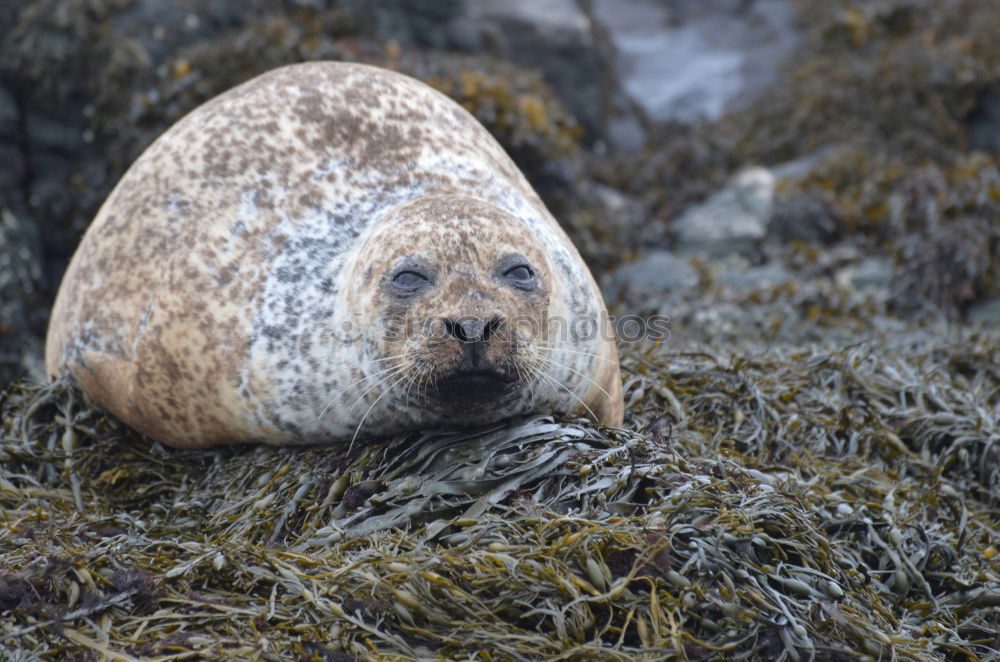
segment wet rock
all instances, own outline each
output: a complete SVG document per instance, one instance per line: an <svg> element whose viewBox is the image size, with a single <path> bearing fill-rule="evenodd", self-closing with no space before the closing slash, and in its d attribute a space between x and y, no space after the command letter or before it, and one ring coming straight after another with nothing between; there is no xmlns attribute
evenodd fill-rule
<svg viewBox="0 0 1000 662"><path fill-rule="evenodd" d="M1000 89L993 89L984 95L975 109L970 115L967 121L967 131L970 147L989 152L1000 151Z"/></svg>
<svg viewBox="0 0 1000 662"><path fill-rule="evenodd" d="M772 217L768 230L769 235L782 242L797 240L816 243L826 241L836 236L838 226L826 200L818 196L793 190L788 193L780 194L775 197Z"/></svg>
<svg viewBox="0 0 1000 662"><path fill-rule="evenodd" d="M1000 326L1000 298L996 298L971 306L966 313L966 318L969 323L995 328Z"/></svg>
<svg viewBox="0 0 1000 662"><path fill-rule="evenodd" d="M5 136L13 134L16 130L18 114L14 97L10 90L6 86L0 85L0 134Z"/></svg>
<svg viewBox="0 0 1000 662"><path fill-rule="evenodd" d="M648 141L648 133L639 113L635 112L630 101L619 92L614 92L611 97L603 131L604 138L611 148L617 152L633 153L638 152L645 147Z"/></svg>
<svg viewBox="0 0 1000 662"><path fill-rule="evenodd" d="M625 228L634 228L640 226L649 213L647 207L638 199L613 188L599 184L595 184L587 188L591 198L603 209L605 216L612 220L615 226Z"/></svg>
<svg viewBox="0 0 1000 662"><path fill-rule="evenodd" d="M368 0L348 0L344 5L352 16L361 20L378 39L392 39L405 44L413 44L424 47L440 48L455 45L456 34L452 24L461 20L465 12L463 0L382 0L375 2ZM481 52L476 48L470 48L476 52Z"/></svg>
<svg viewBox="0 0 1000 662"><path fill-rule="evenodd" d="M772 215L775 184L775 176L768 169L753 167L738 173L723 190L715 194L703 203L687 209L669 225L678 250L688 253L719 257L734 253L755 257L759 252L759 245L766 235Z"/></svg>
<svg viewBox="0 0 1000 662"><path fill-rule="evenodd" d="M768 264L741 269L729 269L717 275L716 279L719 284L736 294L743 295L757 291L767 291L794 281L797 277L785 267L779 264Z"/></svg>
<svg viewBox="0 0 1000 662"><path fill-rule="evenodd" d="M15 190L24 178L24 165L22 151L19 145L20 140L19 115L13 94L4 86L0 84L0 163L5 164L0 170L0 190Z"/></svg>
<svg viewBox="0 0 1000 662"><path fill-rule="evenodd" d="M860 290L887 290L892 283L893 271L893 263L891 259L882 257L865 257L855 264L846 267L838 272L836 278L838 285Z"/></svg>
<svg viewBox="0 0 1000 662"><path fill-rule="evenodd" d="M620 267L612 273L603 292L609 304L618 303L631 307L653 308L662 301L680 297L700 284L700 275L687 258L681 257L667 251L655 251L637 260Z"/></svg>
<svg viewBox="0 0 1000 662"><path fill-rule="evenodd" d="M802 38L794 22L796 8L791 0L717 0L657 3L640 0L595 0L592 14L608 33L617 52L616 68L627 93L654 120L691 122L701 119L715 120L729 111L744 105L777 80L778 66Z"/></svg>

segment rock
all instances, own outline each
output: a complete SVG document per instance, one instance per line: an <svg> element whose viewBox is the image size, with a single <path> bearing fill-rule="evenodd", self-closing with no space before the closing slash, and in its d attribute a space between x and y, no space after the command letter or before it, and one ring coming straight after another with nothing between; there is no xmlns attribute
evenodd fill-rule
<svg viewBox="0 0 1000 662"><path fill-rule="evenodd" d="M13 135L17 131L18 113L14 96L6 86L0 84L0 135L5 136Z"/></svg>
<svg viewBox="0 0 1000 662"><path fill-rule="evenodd" d="M38 230L36 224L18 216L0 200L0 390L15 378L27 372L34 378L41 378L41 347L40 332L44 327L45 305L40 301L42 297L38 287L41 277Z"/></svg>
<svg viewBox="0 0 1000 662"><path fill-rule="evenodd" d="M1000 298L996 298L971 306L966 313L966 318L969 323L995 328L1000 327Z"/></svg>
<svg viewBox="0 0 1000 662"><path fill-rule="evenodd" d="M758 255L760 242L765 238L772 215L775 181L774 175L768 169L753 167L738 173L723 190L715 194L703 203L687 209L669 225L678 249L686 253L718 257L733 253L751 256Z"/></svg>
<svg viewBox="0 0 1000 662"><path fill-rule="evenodd" d="M602 66L600 54L591 30L590 19L574 0L509 0L501 3L490 0L464 0L462 13L452 21L449 30L454 45L475 52L486 52L522 65L540 68L547 81L573 116L587 129L591 139L601 134L602 95L600 87Z"/></svg>
<svg viewBox="0 0 1000 662"><path fill-rule="evenodd" d="M604 289L604 293L608 303L620 303L627 307L655 308L662 301L678 297L700 284L700 276L689 260L666 251L655 251L631 263L621 266L611 274Z"/></svg>
<svg viewBox="0 0 1000 662"><path fill-rule="evenodd" d="M815 191L803 192L801 185L816 166L837 158L843 153L837 146L826 146L798 158L775 165L770 168L779 183L778 188L780 192L775 196L772 220L767 234L782 242L800 240L813 243L828 242L836 236L838 227L828 202L832 195L825 197Z"/></svg>
<svg viewBox="0 0 1000 662"><path fill-rule="evenodd" d="M361 23L380 40L391 39L404 44L414 44L424 47L440 48L449 44L449 27L451 22L459 19L463 13L463 0L381 0L375 3L368 0L346 0L337 4L339 9L353 20Z"/></svg>
<svg viewBox="0 0 1000 662"><path fill-rule="evenodd" d="M779 194L775 198L771 222L768 229L768 235L784 243L798 240L815 243L825 242L836 236L838 226L826 201L817 195L802 193L794 189L790 192Z"/></svg>
<svg viewBox="0 0 1000 662"><path fill-rule="evenodd" d="M795 3L791 0L720 0L656 3L645 0L594 0L592 16L609 35L617 53L615 67L626 91L652 120L692 122L702 119L714 120L731 110L741 107L777 80L779 64L799 42L801 35L795 24Z"/></svg>
<svg viewBox="0 0 1000 662"><path fill-rule="evenodd" d="M816 166L824 162L833 160L844 154L844 150L834 145L830 145L791 160L789 160L769 167L777 179L801 180L807 177Z"/></svg>
<svg viewBox="0 0 1000 662"><path fill-rule="evenodd" d="M592 197L608 217L614 219L614 226L625 228L633 228L640 227L649 215L648 207L636 197L628 195L616 189L599 184L594 184L588 187L586 183L579 185L590 192Z"/></svg>
<svg viewBox="0 0 1000 662"><path fill-rule="evenodd" d="M594 2L590 0L584 0L579 3L590 20L592 34L600 56L601 66L600 95L602 104L601 111L601 141L595 141L594 148L595 153L602 153L609 148L612 152L635 154L640 152L649 142L650 123L643 110L625 91L616 64L618 56L614 42L608 30L596 17Z"/></svg>
<svg viewBox="0 0 1000 662"><path fill-rule="evenodd" d="M717 282L724 287L739 295L744 295L751 292L771 290L776 287L786 284L795 280L796 276L781 264L768 264L741 269L732 269L723 272L716 277Z"/></svg>
<svg viewBox="0 0 1000 662"><path fill-rule="evenodd" d="M648 133L639 115L630 108L628 102L621 93L614 93L611 99L603 133L606 141L615 152L635 153L640 152L646 145L648 141Z"/></svg>
<svg viewBox="0 0 1000 662"><path fill-rule="evenodd" d="M1000 89L994 89L987 92L970 115L966 123L966 128L969 144L971 148L989 152L1000 151Z"/></svg>
<svg viewBox="0 0 1000 662"><path fill-rule="evenodd" d="M859 290L887 290L891 285L893 273L893 262L890 258L878 257L867 257L854 264L840 270L836 275L835 279L838 285Z"/></svg>
<svg viewBox="0 0 1000 662"><path fill-rule="evenodd" d="M19 145L20 140L19 115L14 96L6 86L0 85L0 163L5 164L0 170L0 190L14 190L23 182L25 170L22 151Z"/></svg>

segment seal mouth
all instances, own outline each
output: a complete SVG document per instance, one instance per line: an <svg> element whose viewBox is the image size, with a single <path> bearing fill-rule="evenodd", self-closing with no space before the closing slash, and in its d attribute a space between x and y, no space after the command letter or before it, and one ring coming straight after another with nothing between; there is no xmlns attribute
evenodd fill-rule
<svg viewBox="0 0 1000 662"><path fill-rule="evenodd" d="M483 369L476 369L452 373L437 380L436 385L436 393L439 399L450 402L459 402L480 401L492 399L502 396L510 392L515 388L517 380L512 376L497 370Z"/></svg>

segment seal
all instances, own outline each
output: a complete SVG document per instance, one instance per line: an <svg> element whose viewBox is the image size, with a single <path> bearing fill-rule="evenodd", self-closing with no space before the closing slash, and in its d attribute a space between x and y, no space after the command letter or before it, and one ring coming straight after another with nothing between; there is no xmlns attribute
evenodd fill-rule
<svg viewBox="0 0 1000 662"><path fill-rule="evenodd" d="M474 426L534 413L587 417L616 427L622 423L623 408L617 352L603 299L579 253L504 150L466 110L432 88L399 73L359 64L314 61L273 70L232 89L194 109L149 146L117 184L85 234L65 274L50 318L45 361L50 377L71 373L88 396L137 430L175 448L249 442L279 445L342 442L419 430Z"/></svg>

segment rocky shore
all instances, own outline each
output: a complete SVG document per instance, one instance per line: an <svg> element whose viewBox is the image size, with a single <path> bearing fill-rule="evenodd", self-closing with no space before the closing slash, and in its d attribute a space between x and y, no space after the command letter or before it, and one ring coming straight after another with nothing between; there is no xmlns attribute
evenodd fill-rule
<svg viewBox="0 0 1000 662"><path fill-rule="evenodd" d="M0 404L0 659L167 659L173 654L250 659L664 659L710 659L729 652L757 659L1000 659L1000 49L1000 9L976 0L719 0L661 3L644 0L383 0L43 0L15 0L0 7L0 385L8 385ZM461 102L501 141L574 240L599 280L613 314L669 317L669 338L662 342L622 342L627 430L605 430L575 422L531 421L461 439L479 450L411 485L399 478L458 441L431 434L347 454L242 449L178 455L141 439L88 405L70 384L39 386L47 311L74 246L112 186L150 140L200 102L266 69L311 58L368 62L413 74ZM507 464L497 465L478 438L503 448Z"/></svg>

